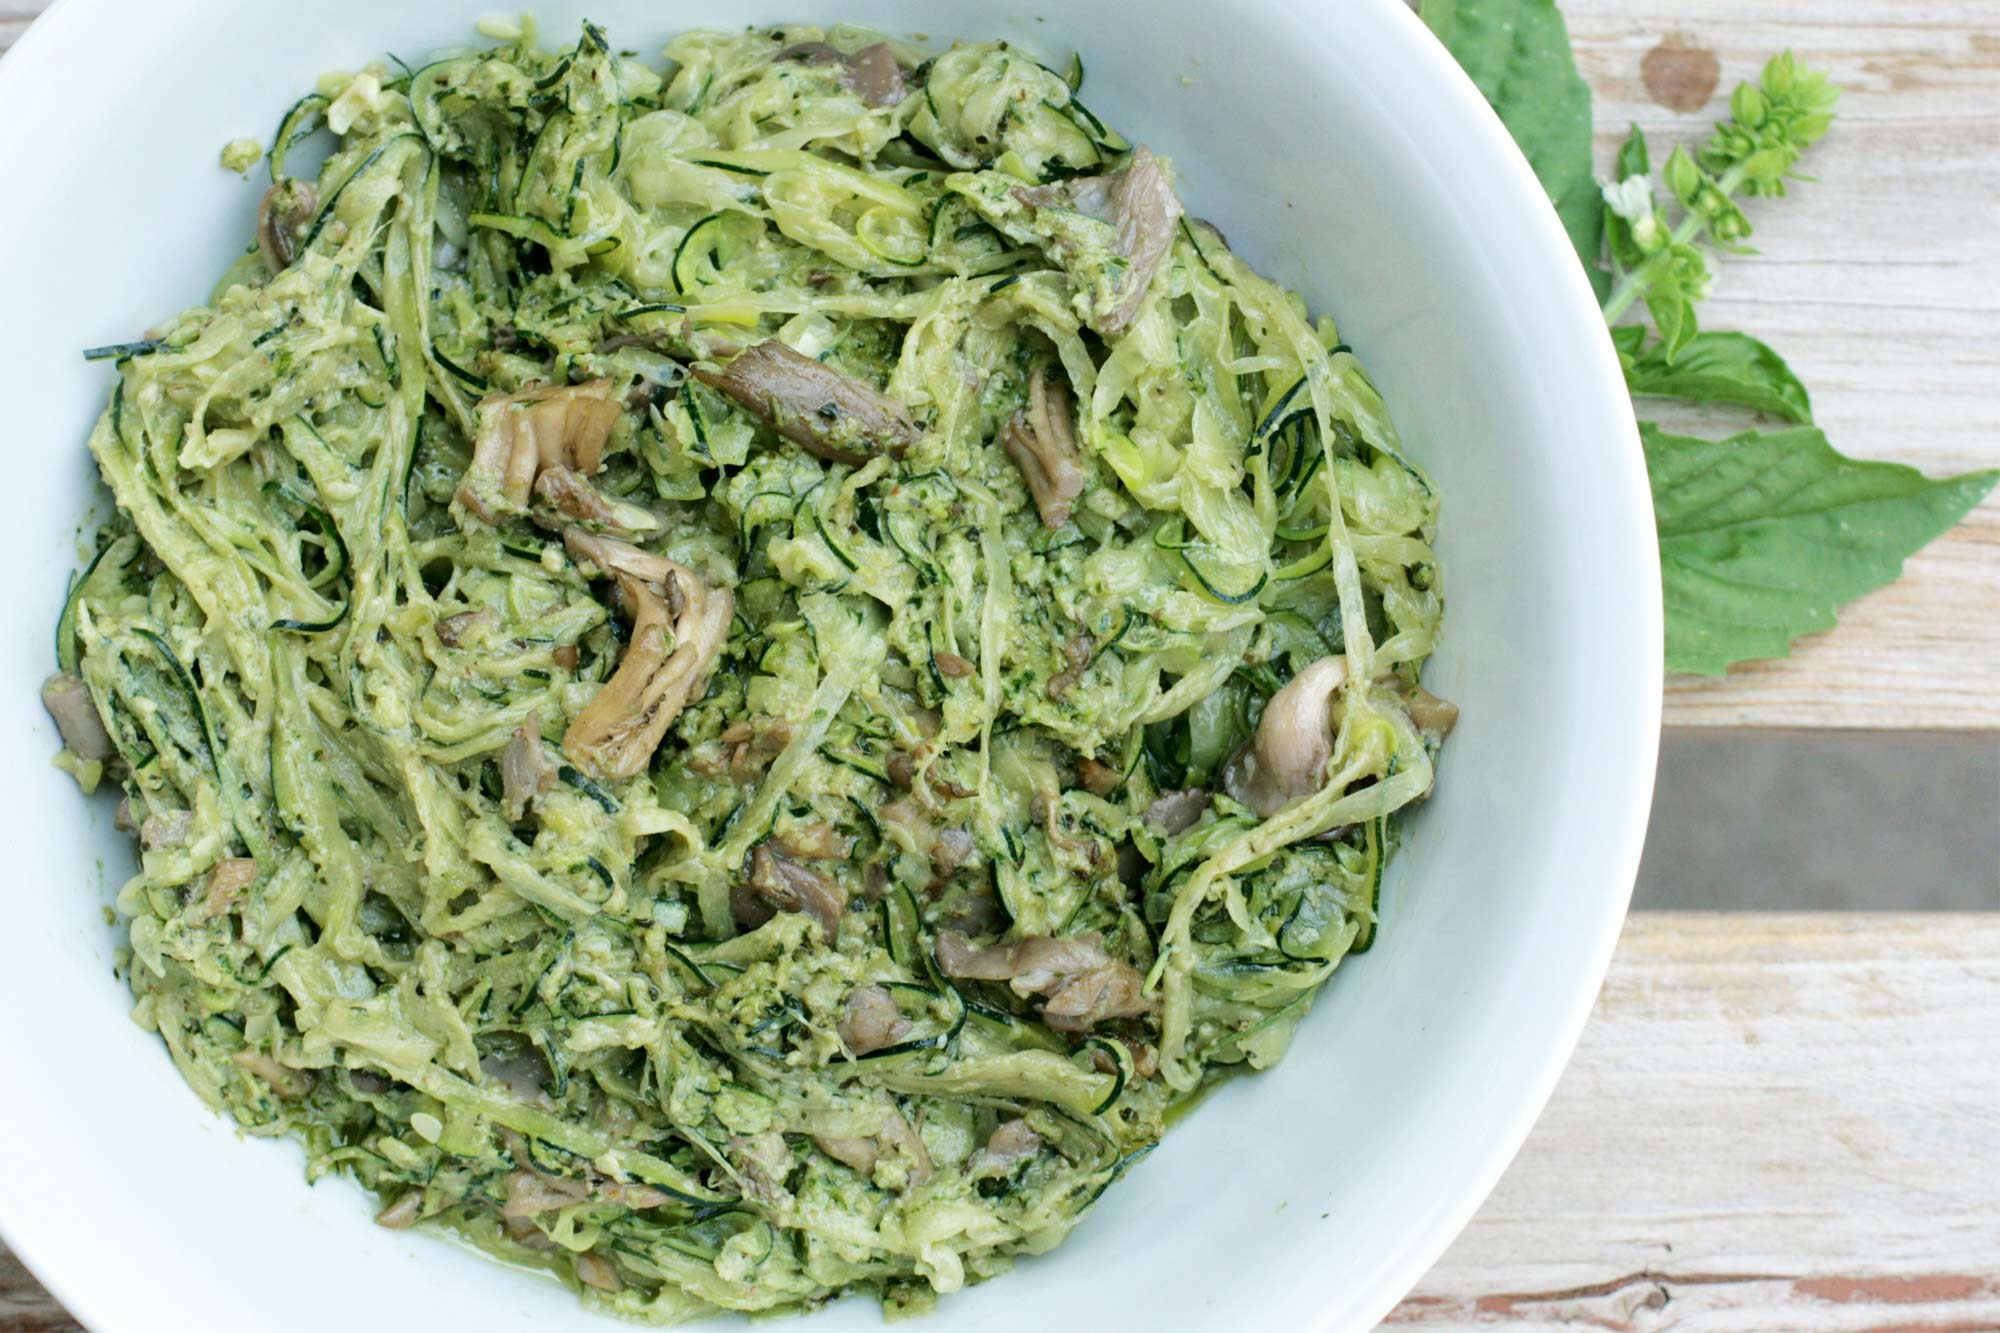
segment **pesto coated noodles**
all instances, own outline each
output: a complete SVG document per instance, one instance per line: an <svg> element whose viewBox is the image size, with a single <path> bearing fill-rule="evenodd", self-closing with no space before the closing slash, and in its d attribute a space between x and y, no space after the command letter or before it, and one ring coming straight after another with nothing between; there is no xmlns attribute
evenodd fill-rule
<svg viewBox="0 0 2000 1333"><path fill-rule="evenodd" d="M926 55L847 29L684 34L661 70L619 54L590 26L572 49L541 51L530 32L429 64L330 77L282 118L257 238L211 299L115 354L120 381L89 442L118 508L65 611L48 699L80 781L120 783L144 867L122 892L137 1005L195 1090L251 1132L299 1138L315 1173L343 1170L380 1195L385 1226L434 1225L574 1282L594 1304L647 1319L801 1307L853 1287L907 1309L1054 1245L1208 1082L1274 1062L1335 964L1371 940L1397 813L1425 794L1451 710L1416 685L1440 615L1431 485L1401 454L1384 407L1338 334L1182 210L1168 161L1103 125L1064 77L1002 43ZM336 142L316 176L287 170L321 128Z"/></svg>

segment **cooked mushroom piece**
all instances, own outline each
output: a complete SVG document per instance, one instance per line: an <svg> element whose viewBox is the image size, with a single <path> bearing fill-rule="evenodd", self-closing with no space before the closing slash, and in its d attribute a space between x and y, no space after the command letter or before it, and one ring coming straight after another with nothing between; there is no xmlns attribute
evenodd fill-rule
<svg viewBox="0 0 2000 1333"><path fill-rule="evenodd" d="M414 1225L422 1215L424 1190L420 1187L407 1190L393 1202L378 1212L375 1218L377 1224L389 1229L406 1229Z"/></svg>
<svg viewBox="0 0 2000 1333"><path fill-rule="evenodd" d="M1318 791L1325 781L1325 769L1332 756L1332 718L1334 697L1347 680L1346 658L1332 654L1309 665L1270 698L1251 742L1236 754L1225 768L1222 784L1231 796L1266 819Z"/></svg>
<svg viewBox="0 0 2000 1333"><path fill-rule="evenodd" d="M839 885L820 873L794 861L766 845L759 845L750 855L747 876L733 887L730 898L733 916L739 926L748 929L762 925L779 911L802 913L818 923L830 942L837 936L841 915L846 905L846 895Z"/></svg>
<svg viewBox="0 0 2000 1333"><path fill-rule="evenodd" d="M1077 760L1076 767L1078 780L1085 789L1100 797L1109 797L1122 782L1122 775L1118 769L1089 756L1082 756Z"/></svg>
<svg viewBox="0 0 2000 1333"><path fill-rule="evenodd" d="M910 1030L911 1025L886 989L878 984L858 987L849 993L836 1029L850 1052L857 1056L866 1055L894 1044Z"/></svg>
<svg viewBox="0 0 2000 1333"><path fill-rule="evenodd" d="M440 618L436 623L436 632L441 643L447 647L457 647L472 637L480 627L496 627L499 622L498 614L491 607L481 607L476 609L457 613Z"/></svg>
<svg viewBox="0 0 2000 1333"><path fill-rule="evenodd" d="M272 274L280 273L291 264L296 256L295 235L311 218L316 206L316 196L313 186L308 182L287 178L273 184L264 194L259 205L256 233L259 250Z"/></svg>
<svg viewBox="0 0 2000 1333"><path fill-rule="evenodd" d="M560 464L544 468L533 484L532 519L541 527L556 531L573 524L597 532L628 539L656 532L663 526L660 517L645 507L603 495L582 473Z"/></svg>
<svg viewBox="0 0 2000 1333"><path fill-rule="evenodd" d="M908 94L904 73L887 43L878 42L846 54L824 40L795 44L781 51L777 59L815 66L841 65L841 83L869 106L878 108L896 105Z"/></svg>
<svg viewBox="0 0 2000 1333"><path fill-rule="evenodd" d="M845 1136L813 1135L813 1142L822 1152L865 1176L871 1176L885 1156L905 1163L904 1188L915 1188L928 1181L933 1173L933 1164L920 1136L899 1109L885 1099L882 1105L883 1114L879 1127L870 1136Z"/></svg>
<svg viewBox="0 0 2000 1333"><path fill-rule="evenodd" d="M568 726L560 749L585 771L602 779L626 779L644 770L663 737L684 706L703 689L727 636L735 605L728 589L711 590L696 574L673 561L572 528L564 533L568 549L612 576L633 623L629 644L616 671Z"/></svg>
<svg viewBox="0 0 2000 1333"><path fill-rule="evenodd" d="M1125 166L1115 172L1015 190L1015 197L1037 208L1060 207L1084 214L1116 228L1110 251L1123 263L1116 268L1112 292L1115 303L1093 309L1087 322L1105 337L1120 335L1135 317L1156 273L1170 249L1182 208L1164 168L1147 147L1135 148Z"/></svg>
<svg viewBox="0 0 2000 1333"><path fill-rule="evenodd" d="M1422 733L1440 742L1447 738L1455 726L1459 716L1457 706L1433 694L1421 686L1416 686L1407 701L1407 711L1412 721Z"/></svg>
<svg viewBox="0 0 2000 1333"><path fill-rule="evenodd" d="M116 749L81 678L67 672L59 672L46 679L41 690L42 703L55 724L65 747L84 760L107 760L115 755Z"/></svg>
<svg viewBox="0 0 2000 1333"><path fill-rule="evenodd" d="M534 803L555 785L560 767L549 757L541 735L539 715L531 715L514 733L502 756L501 769L505 812L510 823L518 823Z"/></svg>
<svg viewBox="0 0 2000 1333"><path fill-rule="evenodd" d="M143 851L173 850L185 845L193 829L193 813L182 809L154 812L145 818L139 829L139 841Z"/></svg>
<svg viewBox="0 0 2000 1333"><path fill-rule="evenodd" d="M855 464L865 461L876 448L899 456L921 436L905 407L870 386L774 339L755 344L735 355L722 370L695 367L692 376L768 421L779 433L815 455L831 461Z"/></svg>
<svg viewBox="0 0 2000 1333"><path fill-rule="evenodd" d="M1046 370L1038 367L1030 378L1028 404L1014 414L1001 433L1001 445L1023 475L1045 527L1057 530L1069 521L1074 501L1081 492L1086 478L1080 463L1069 390L1052 390Z"/></svg>
<svg viewBox="0 0 2000 1333"><path fill-rule="evenodd" d="M880 1147L873 1138L814 1135L812 1140L822 1152L865 1176L871 1175L880 1157Z"/></svg>
<svg viewBox="0 0 2000 1333"><path fill-rule="evenodd" d="M295 1100L305 1097L312 1089L315 1077L311 1071L294 1069L282 1064L271 1054L251 1048L234 1051L229 1058L235 1064L267 1085L279 1097L286 1100Z"/></svg>
<svg viewBox="0 0 2000 1333"><path fill-rule="evenodd" d="M601 466L603 447L621 411L609 379L599 379L572 386L546 387L511 394L490 396L478 403L478 427L473 458L457 490L457 499L469 511L488 523L526 511L534 482L541 471L558 465L588 476Z"/></svg>
<svg viewBox="0 0 2000 1333"><path fill-rule="evenodd" d="M1165 836L1173 836L1193 826L1212 801L1211 792L1199 789L1187 789L1162 793L1149 804L1143 816L1145 822L1157 832Z"/></svg>
<svg viewBox="0 0 2000 1333"><path fill-rule="evenodd" d="M1090 635L1078 635L1067 640L1063 646L1065 668L1049 679L1046 689L1049 698L1059 700L1080 679L1089 666L1095 649L1095 641Z"/></svg>
<svg viewBox="0 0 2000 1333"><path fill-rule="evenodd" d="M506 1178L506 1196L502 1211L503 1218L524 1218L558 1210L592 1199L613 1203L635 1210L657 1207L671 1197L663 1191L651 1186L621 1182L594 1175L587 1178L549 1175L536 1170L523 1168L515 1171Z"/></svg>
<svg viewBox="0 0 2000 1333"><path fill-rule="evenodd" d="M580 1283L598 1290L615 1293L623 1289L623 1282L615 1264L593 1251L576 1255L574 1262L575 1273Z"/></svg>
<svg viewBox="0 0 2000 1333"><path fill-rule="evenodd" d="M921 1136L900 1111L892 1106L881 1128L877 1131L876 1140L884 1149L903 1159L907 1163L906 1188L916 1188L927 1182L933 1174L933 1164Z"/></svg>
<svg viewBox="0 0 2000 1333"><path fill-rule="evenodd" d="M1007 1174L1016 1164L1039 1154L1045 1144L1042 1138L1025 1119L1015 1118L1003 1122L992 1132L983 1148L974 1153L968 1164L969 1172L976 1176L991 1176Z"/></svg>
<svg viewBox="0 0 2000 1333"><path fill-rule="evenodd" d="M212 866L205 877L201 894L192 905L189 916L196 925L211 920L227 912L240 898L244 890L254 884L258 874L258 863L252 858L224 858Z"/></svg>
<svg viewBox="0 0 2000 1333"><path fill-rule="evenodd" d="M565 548L574 560L597 569L599 577L615 580L619 575L628 575L646 584L664 589L677 573L686 574L685 569L666 557L647 552L624 541L593 535L578 526L563 530Z"/></svg>
<svg viewBox="0 0 2000 1333"><path fill-rule="evenodd" d="M1008 944L975 948L963 934L948 929L938 934L934 954L942 971L951 978L1007 982L1012 992L1023 997L1042 995L1044 1021L1053 1029L1080 1033L1109 1018L1141 1016L1151 1011L1152 1005L1143 994L1143 979L1136 969L1105 952L1100 934L1060 938L1033 935Z"/></svg>

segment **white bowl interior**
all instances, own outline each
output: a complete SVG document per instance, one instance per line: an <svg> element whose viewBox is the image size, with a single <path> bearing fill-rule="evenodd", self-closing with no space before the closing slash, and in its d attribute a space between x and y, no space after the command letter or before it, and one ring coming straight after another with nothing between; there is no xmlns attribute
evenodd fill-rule
<svg viewBox="0 0 2000 1333"><path fill-rule="evenodd" d="M1254 0L1222 13L1204 0L1095 3L756 0L721 10L684 0L595 0L587 10L620 44L650 53L685 26L841 17L900 33L1013 37L1058 58L1082 48L1095 110L1176 161L1190 212L1216 222L1245 256L1337 316L1444 495L1445 639L1427 681L1464 709L1431 800L1385 886L1385 928L1374 952L1342 968L1281 1068L1219 1093L1116 1188L1060 1252L947 1302L928 1328L1209 1326L1354 1327L1376 1319L1421 1274L1486 1193L1539 1110L1595 994L1636 870L1658 727L1659 609L1651 517L1629 409L1582 277L1505 134L1397 0ZM0 368L18 468L0 499L0 554L13 573L0 664L0 781L18 844L0 924L12 956L0 979L0 1222L15 1248L98 1333L269 1329L346 1333L359 1313L493 1331L598 1326L561 1289L424 1238L372 1228L360 1190L335 1180L307 1189L291 1144L243 1141L184 1089L157 1041L131 1025L103 909L132 860L104 799L87 806L48 761L56 738L35 700L65 577L75 564L94 475L82 442L113 378L77 349L128 338L204 293L247 234L260 190L216 166L222 142L269 134L281 109L322 70L464 42L480 6L375 0L279 6L245 0L63 0L0 69L0 247L10 318L0 322ZM584 7L557 0L536 7L550 41L568 40ZM852 1301L814 1319L825 1330L879 1327L873 1308Z"/></svg>

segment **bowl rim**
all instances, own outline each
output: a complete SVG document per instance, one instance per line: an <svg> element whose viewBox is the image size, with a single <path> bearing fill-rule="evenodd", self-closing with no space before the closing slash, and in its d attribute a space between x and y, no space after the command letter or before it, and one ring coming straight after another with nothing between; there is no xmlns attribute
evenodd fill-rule
<svg viewBox="0 0 2000 1333"><path fill-rule="evenodd" d="M1476 140L1467 151L1491 159L1522 199L1527 244L1543 260L1560 255L1567 278L1546 296L1563 321L1596 331L1569 397L1606 431L1606 453L1625 507L1645 520L1634 531L1640 584L1632 611L1643 650L1638 656L1640 710L1624 720L1615 744L1631 753L1633 787L1618 827L1603 832L1603 862L1612 869L1597 904L1587 941L1580 930L1571 956L1583 962L1567 1007L1537 1045L1538 1065L1517 1089L1501 1130L1491 1133L1478 1171L1455 1192L1397 1264L1368 1278L1375 1295L1366 1322L1379 1322L1430 1270L1485 1202L1539 1118L1571 1057L1597 999L1626 917L1648 825L1663 711L1663 610L1650 490L1639 435L1617 356L1583 268L1527 160L1486 99L1404 0L1349 0L1351 17L1373 22L1383 40L1395 42L1441 102L1437 115L1456 118ZM63 69L58 60L95 13L130 0L52 0L0 60L0 124L22 124L25 110ZM39 1247L30 1216L0 1191L0 1241L72 1316L91 1329L112 1329L95 1316L105 1308L87 1286L83 1268ZM1277 0L1277 7L1305 17L1317 9L1312 0ZM1311 1313L1306 1328L1331 1329L1336 1313L1330 1309Z"/></svg>

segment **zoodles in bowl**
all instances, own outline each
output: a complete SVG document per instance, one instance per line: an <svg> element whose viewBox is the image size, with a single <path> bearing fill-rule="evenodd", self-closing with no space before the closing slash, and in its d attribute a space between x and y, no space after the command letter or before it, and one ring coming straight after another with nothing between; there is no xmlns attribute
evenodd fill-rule
<svg viewBox="0 0 2000 1333"><path fill-rule="evenodd" d="M802 1308L855 1288L906 1311L1048 1248L1215 1081L1275 1062L1335 965L1370 944L1399 816L1427 793L1452 710L1417 684L1442 612L1432 540L1438 503L1351 350L1179 203L1168 161L1105 126L1064 76L1002 41L929 54L850 28L682 34L652 68L587 24L573 48L542 50L530 28L428 63L329 76L282 117L255 239L202 306L111 349L119 379L89 444L117 506L66 603L45 698L84 789L116 782L142 866L120 893L138 1021L158 1032L190 1086L249 1133L298 1138L314 1175L343 1171L380 1196L382 1225L429 1225L569 1281L596 1306L643 1319ZM333 148L316 174L287 170L321 130Z"/></svg>

